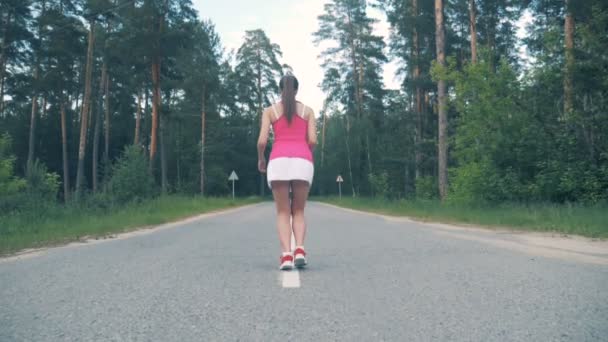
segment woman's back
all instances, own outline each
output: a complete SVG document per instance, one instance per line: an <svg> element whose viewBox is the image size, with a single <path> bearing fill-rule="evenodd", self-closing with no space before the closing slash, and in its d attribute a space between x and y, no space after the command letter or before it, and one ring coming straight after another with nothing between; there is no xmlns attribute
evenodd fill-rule
<svg viewBox="0 0 608 342"><path fill-rule="evenodd" d="M297 112L292 115L290 123L286 115L280 115L283 111L281 104L275 104L272 106L275 117L272 123L275 138L274 143L270 157L270 160L281 157L292 157L303 158L311 161L313 160L310 146L308 144L308 120L305 104L298 103L296 107Z"/></svg>

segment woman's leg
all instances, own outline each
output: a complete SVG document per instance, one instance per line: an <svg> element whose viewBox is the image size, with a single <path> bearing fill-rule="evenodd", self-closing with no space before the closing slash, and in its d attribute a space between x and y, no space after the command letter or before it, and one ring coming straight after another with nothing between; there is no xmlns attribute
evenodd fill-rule
<svg viewBox="0 0 608 342"><path fill-rule="evenodd" d="M293 229L296 246L303 246L306 233L306 224L304 214L304 210L309 193L310 186L307 181L294 180L292 183L293 198L292 203Z"/></svg>
<svg viewBox="0 0 608 342"><path fill-rule="evenodd" d="M289 181L271 181L272 190L277 210L277 228L282 252L291 252L291 225L290 220L291 212L289 194Z"/></svg>

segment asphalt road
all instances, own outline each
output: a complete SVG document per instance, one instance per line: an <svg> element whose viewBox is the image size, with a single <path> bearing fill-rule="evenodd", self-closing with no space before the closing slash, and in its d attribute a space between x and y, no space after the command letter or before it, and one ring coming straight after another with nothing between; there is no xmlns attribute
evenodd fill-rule
<svg viewBox="0 0 608 342"><path fill-rule="evenodd" d="M519 341L608 341L608 255L599 252L571 253L554 247L540 248L521 245L517 234L470 230L462 231L347 211L315 203L310 204L308 209L309 235L306 243L310 267L297 273L299 287L284 288L284 275L278 269L279 248L274 225L274 209L271 203L264 203L129 237L48 249L37 254L0 260L0 341Z"/></svg>

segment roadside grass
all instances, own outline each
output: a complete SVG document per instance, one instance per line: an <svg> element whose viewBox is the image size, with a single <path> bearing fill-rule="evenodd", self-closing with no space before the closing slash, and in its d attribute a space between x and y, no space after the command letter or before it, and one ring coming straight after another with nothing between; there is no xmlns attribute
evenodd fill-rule
<svg viewBox="0 0 608 342"><path fill-rule="evenodd" d="M88 237L95 238L128 231L147 226L156 225L203 213L250 204L262 200L255 197L232 200L231 198L208 198L180 195L168 195L141 202L103 208L78 204L60 205L55 204L40 208L35 211L30 211L5 215L0 215L0 255L7 255L23 249L62 244Z"/></svg>
<svg viewBox="0 0 608 342"><path fill-rule="evenodd" d="M460 223L483 226L490 228L503 228L526 231L551 232L578 235L595 238L608 238L608 204L588 206L580 204L523 204L507 203L494 206L486 205L471 205L443 204L435 200L390 200L366 198L356 198L344 197L340 199L335 197L323 198L319 197L314 200L348 208L393 216L407 216L423 221L430 221L448 223Z"/></svg>

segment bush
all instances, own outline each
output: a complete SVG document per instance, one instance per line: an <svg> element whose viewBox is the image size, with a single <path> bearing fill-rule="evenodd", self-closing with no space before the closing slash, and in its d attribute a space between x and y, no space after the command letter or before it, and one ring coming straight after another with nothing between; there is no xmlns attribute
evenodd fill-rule
<svg viewBox="0 0 608 342"><path fill-rule="evenodd" d="M205 191L206 195L225 196L231 193L232 189L231 184L228 180L227 172L226 172L220 167L216 165L210 165L207 169L205 180L206 180L206 189ZM200 185L197 181L197 185L200 190Z"/></svg>
<svg viewBox="0 0 608 342"><path fill-rule="evenodd" d="M416 179L415 184L415 191L417 199L434 199L438 198L438 186L435 178L430 176L424 176Z"/></svg>
<svg viewBox="0 0 608 342"><path fill-rule="evenodd" d="M57 194L60 186L59 175L48 171L47 167L36 159L26 172L26 179L27 183L26 188L27 195L31 198L37 200L41 200L49 202L56 200Z"/></svg>
<svg viewBox="0 0 608 342"><path fill-rule="evenodd" d="M491 200L496 192L496 183L495 174L487 161L483 162L470 162L459 166L450 170L450 185L449 200L456 203L467 204L485 202Z"/></svg>
<svg viewBox="0 0 608 342"><path fill-rule="evenodd" d="M10 154L11 142L11 138L6 134L0 137L0 213L6 213L16 208L20 198L22 197L21 193L26 187L26 181L14 176L14 167L15 157Z"/></svg>
<svg viewBox="0 0 608 342"><path fill-rule="evenodd" d="M60 186L59 175L49 172L45 165L38 161L34 161L27 170L25 180L14 176L14 164L15 158L10 153L11 139L7 134L0 138L0 212L7 213L16 210L22 210L35 209L39 212L55 201Z"/></svg>
<svg viewBox="0 0 608 342"><path fill-rule="evenodd" d="M25 188L26 184L25 180L18 178L14 176L14 167L15 157L10 154L11 142L10 135L6 134L0 137L0 198L5 198L19 192Z"/></svg>
<svg viewBox="0 0 608 342"><path fill-rule="evenodd" d="M122 155L112 167L112 173L109 181L107 190L110 198L119 203L125 203L131 201L136 201L155 196L158 192L153 179L149 172L148 165L148 159L139 146L132 145L125 148Z"/></svg>
<svg viewBox="0 0 608 342"><path fill-rule="evenodd" d="M372 196L386 198L389 190L388 179L388 174L385 172L378 174L374 174L372 173L368 174L368 178L372 192Z"/></svg>

